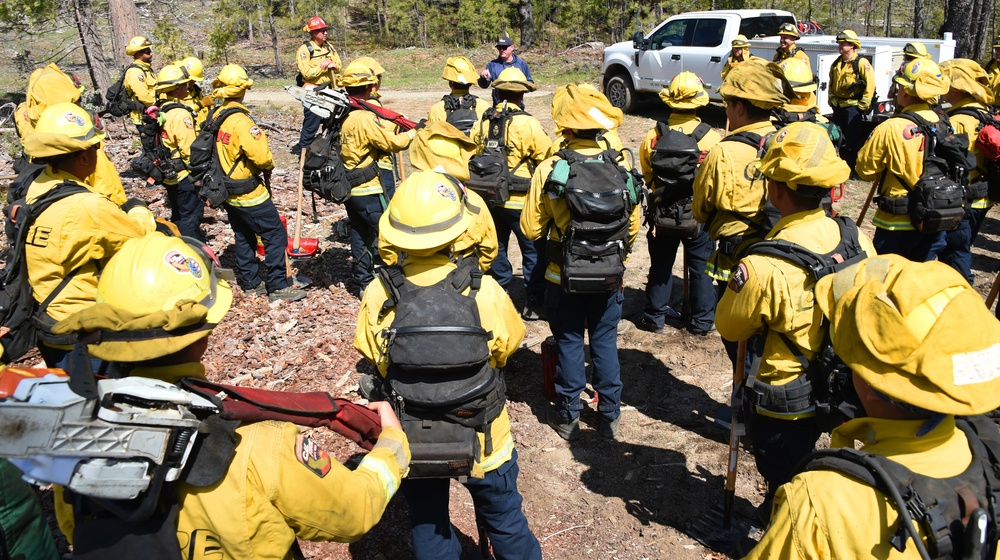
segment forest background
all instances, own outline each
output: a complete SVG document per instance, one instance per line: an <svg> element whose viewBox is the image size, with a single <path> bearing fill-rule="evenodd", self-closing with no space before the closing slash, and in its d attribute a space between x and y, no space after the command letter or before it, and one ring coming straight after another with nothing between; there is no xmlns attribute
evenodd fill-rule
<svg viewBox="0 0 1000 560"><path fill-rule="evenodd" d="M192 54L203 59L208 67L232 61L253 67L254 76L288 81L294 74L294 51L307 36L301 31L305 20L314 14L324 17L331 28L330 38L346 61L358 55L405 48L430 48L469 53L471 49L483 49L479 58L492 58L491 45L500 34L509 33L520 47L539 54L535 59L585 45L592 49L626 39L638 30L646 31L673 14L698 10L748 8L792 10L800 20L816 22L828 34L850 27L862 35L938 38L950 30L958 43L956 56L982 60L988 54L997 26L996 0L791 0L756 3L738 0L324 0L157 0L152 2L128 0L1 0L0 5L0 55L12 62L0 69L0 93L11 99L23 92L27 75L35 68L51 62L75 69L80 79L104 92L129 61L123 46L134 35L148 36L155 44L154 68ZM564 68L563 73L581 73L580 79L595 81L599 68ZM437 76L426 76L426 85L431 85Z"/></svg>

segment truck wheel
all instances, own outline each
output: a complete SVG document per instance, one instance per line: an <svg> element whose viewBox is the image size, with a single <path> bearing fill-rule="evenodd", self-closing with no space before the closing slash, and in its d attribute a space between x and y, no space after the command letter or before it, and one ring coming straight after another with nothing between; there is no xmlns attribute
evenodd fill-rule
<svg viewBox="0 0 1000 560"><path fill-rule="evenodd" d="M620 108L623 112L628 113L634 109L636 102L636 94L630 77L621 73L616 73L606 80L604 88L606 97L614 107Z"/></svg>

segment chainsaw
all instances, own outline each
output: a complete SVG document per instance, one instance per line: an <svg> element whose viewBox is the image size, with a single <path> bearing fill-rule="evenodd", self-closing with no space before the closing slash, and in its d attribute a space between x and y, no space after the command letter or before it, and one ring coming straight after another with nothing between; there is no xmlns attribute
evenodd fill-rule
<svg viewBox="0 0 1000 560"><path fill-rule="evenodd" d="M328 87L318 88L304 88L297 86L286 86L285 91L301 102L305 108L325 121L331 117L335 120L339 119L346 115L351 109L350 99L346 93Z"/></svg>
<svg viewBox="0 0 1000 560"><path fill-rule="evenodd" d="M59 484L87 497L114 500L131 500L147 490L153 481L170 482L179 478L190 455L204 418L220 411L210 400L164 381L140 377L101 379L96 382L96 398L87 398L76 393L70 386L70 378L63 370L5 368L0 374L0 439L0 457L6 458L23 471L25 480L35 484Z"/></svg>

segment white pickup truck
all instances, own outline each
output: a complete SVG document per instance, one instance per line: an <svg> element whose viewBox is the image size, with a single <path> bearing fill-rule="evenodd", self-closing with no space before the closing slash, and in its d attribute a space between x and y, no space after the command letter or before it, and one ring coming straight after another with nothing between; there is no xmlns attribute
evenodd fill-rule
<svg viewBox="0 0 1000 560"><path fill-rule="evenodd" d="M770 61L778 45L777 30L782 23L796 23L795 16L790 12L779 10L723 10L684 13L668 18L647 35L637 32L632 41L617 43L605 49L601 80L606 94L612 104L628 112L634 109L641 96L658 93L680 71L692 71L702 79L713 100L722 101L715 89L721 84L721 71L730 53L731 40L739 33L751 39L751 53ZM890 101L888 97L892 77L902 62L902 47L916 39L872 37L862 36L860 54L871 60L876 77L876 99L883 106ZM817 99L821 113L831 113L827 100L830 67L839 55L835 35L803 35L796 43L809 55L813 70L818 79ZM943 40L919 39L937 63L954 57L955 43L949 32ZM884 110L877 105L876 114Z"/></svg>

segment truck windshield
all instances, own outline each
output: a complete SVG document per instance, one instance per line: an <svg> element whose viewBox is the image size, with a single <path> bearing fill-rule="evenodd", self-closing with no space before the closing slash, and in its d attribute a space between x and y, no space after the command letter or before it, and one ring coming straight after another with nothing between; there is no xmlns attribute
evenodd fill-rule
<svg viewBox="0 0 1000 560"><path fill-rule="evenodd" d="M749 38L768 36L772 36L776 34L778 29L782 24L787 23L795 24L794 18L789 15L767 14L763 14L759 16L746 18L742 20L739 33Z"/></svg>

